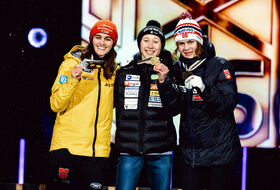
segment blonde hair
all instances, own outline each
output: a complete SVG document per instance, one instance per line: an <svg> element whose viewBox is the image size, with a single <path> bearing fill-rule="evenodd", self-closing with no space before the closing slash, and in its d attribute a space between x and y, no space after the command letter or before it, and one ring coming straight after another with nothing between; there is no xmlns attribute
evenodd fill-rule
<svg viewBox="0 0 280 190"><path fill-rule="evenodd" d="M197 48L195 53L198 58L201 58L203 52L203 48L201 44L196 41L197 43ZM180 55L178 55L178 46L176 42L176 48L172 53L172 60L175 61L179 59Z"/></svg>

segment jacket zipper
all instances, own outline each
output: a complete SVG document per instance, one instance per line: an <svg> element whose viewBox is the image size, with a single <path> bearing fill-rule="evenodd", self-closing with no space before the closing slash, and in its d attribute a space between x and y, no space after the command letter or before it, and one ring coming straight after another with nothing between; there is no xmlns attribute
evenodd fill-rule
<svg viewBox="0 0 280 190"><path fill-rule="evenodd" d="M140 101L140 103L138 98L139 105L140 117L140 125L139 134L140 146L139 144L140 148L140 155L144 154L143 153L144 146L143 145L143 139L144 131L143 133L144 123L144 118L145 120L144 115L142 109L145 107L144 104L145 101ZM140 82L142 83L143 86L143 97L146 98L145 95L146 97L145 84L145 79ZM141 74L140 79L140 81L143 75ZM140 86L139 91L141 87L142 86ZM143 81L143 84L142 82Z"/></svg>
<svg viewBox="0 0 280 190"><path fill-rule="evenodd" d="M101 69L99 67L98 69L98 96L96 110L96 117L94 127L94 138L92 147L93 149L93 157L95 157L95 146L97 135L97 127L99 112L100 97L101 91L101 86L100 73Z"/></svg>
<svg viewBox="0 0 280 190"><path fill-rule="evenodd" d="M193 126L192 119L189 120L190 126L191 137L192 155L192 168L194 168L195 164L195 146L193 136ZM191 101L191 107L189 115L190 115L190 118L193 118L193 110L192 112L193 108L192 110L193 106L193 103L192 98L193 94L193 90L192 89L190 93Z"/></svg>
<svg viewBox="0 0 280 190"><path fill-rule="evenodd" d="M144 67L144 74L142 73L141 72L140 81L142 77L142 79L141 83L144 85L142 87L143 91L143 95L144 101L141 101L138 105L142 107L139 107L140 113L140 130L139 134L140 138L140 155L143 155L144 145L144 127L145 121L144 113L142 113L146 110L144 110L147 102L145 101L147 93L147 89L150 89L151 88L146 88L147 81L146 80L146 76L149 76L150 78L150 71L148 74L147 69L147 67ZM148 90L148 94L150 91ZM148 83L149 85L149 80Z"/></svg>

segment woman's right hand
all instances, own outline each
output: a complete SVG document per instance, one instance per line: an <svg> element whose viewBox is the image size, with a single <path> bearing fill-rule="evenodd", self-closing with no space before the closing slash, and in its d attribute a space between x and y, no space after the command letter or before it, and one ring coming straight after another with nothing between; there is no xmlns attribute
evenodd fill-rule
<svg viewBox="0 0 280 190"><path fill-rule="evenodd" d="M71 70L71 74L72 78L79 80L81 79L81 77L83 70L81 69L83 69L81 65L77 65L74 67L75 68Z"/></svg>

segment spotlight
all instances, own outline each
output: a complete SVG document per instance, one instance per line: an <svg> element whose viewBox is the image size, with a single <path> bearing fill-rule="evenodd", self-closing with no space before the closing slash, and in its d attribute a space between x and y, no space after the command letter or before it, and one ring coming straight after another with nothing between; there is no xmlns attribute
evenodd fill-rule
<svg viewBox="0 0 280 190"><path fill-rule="evenodd" d="M28 36L28 40L30 44L31 45L36 48L40 48L46 44L47 40L47 34L45 30L41 28L33 28L29 31Z"/></svg>

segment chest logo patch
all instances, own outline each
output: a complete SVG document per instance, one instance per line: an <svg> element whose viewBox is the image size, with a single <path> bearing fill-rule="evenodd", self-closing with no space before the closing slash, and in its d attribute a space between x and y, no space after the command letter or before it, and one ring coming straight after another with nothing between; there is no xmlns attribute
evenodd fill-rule
<svg viewBox="0 0 280 190"><path fill-rule="evenodd" d="M192 101L203 101L203 99L199 94L196 89L193 89Z"/></svg>
<svg viewBox="0 0 280 190"><path fill-rule="evenodd" d="M157 80L158 79L158 75L156 74L152 74L151 76L151 80Z"/></svg>
<svg viewBox="0 0 280 190"><path fill-rule="evenodd" d="M130 80L139 81L140 79L140 75L136 75L128 74L130 75L126 75L126 80Z"/></svg>
<svg viewBox="0 0 280 190"><path fill-rule="evenodd" d="M231 75L228 69L224 69L223 71L226 79L231 79Z"/></svg>
<svg viewBox="0 0 280 190"><path fill-rule="evenodd" d="M129 87L127 86L139 87L141 83L140 81L124 81L124 86Z"/></svg>
<svg viewBox="0 0 280 190"><path fill-rule="evenodd" d="M59 84L63 84L68 82L68 76L62 75L60 75L59 82Z"/></svg>

